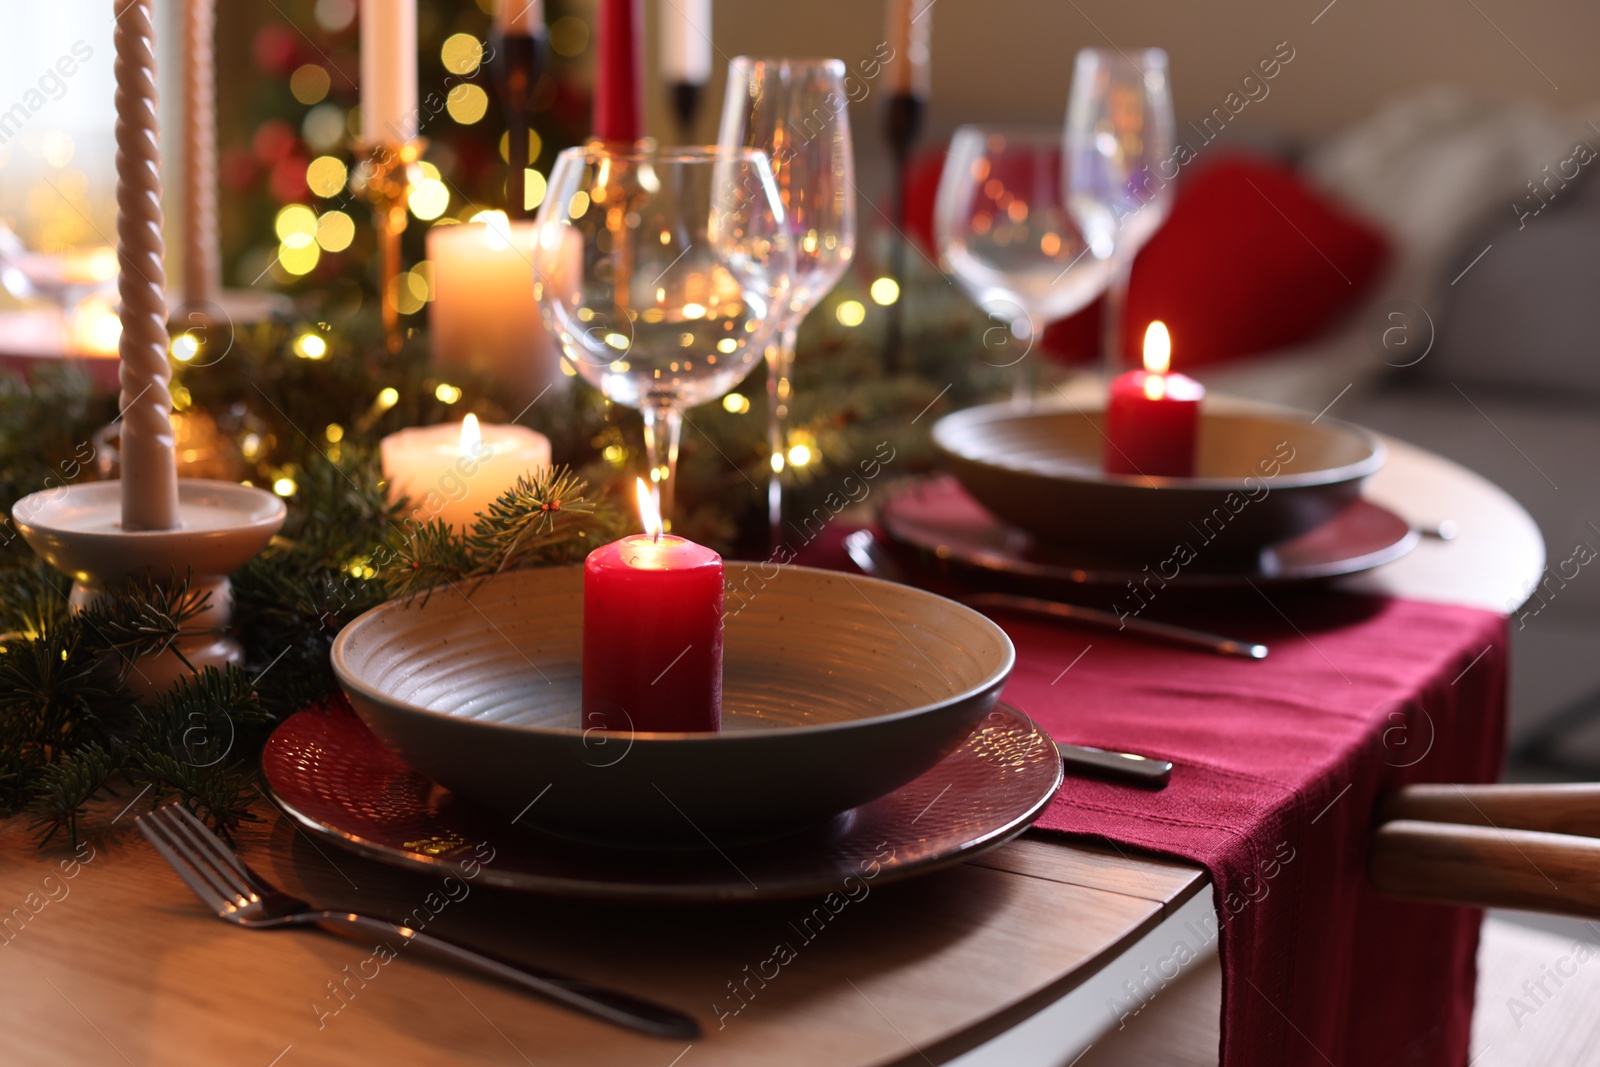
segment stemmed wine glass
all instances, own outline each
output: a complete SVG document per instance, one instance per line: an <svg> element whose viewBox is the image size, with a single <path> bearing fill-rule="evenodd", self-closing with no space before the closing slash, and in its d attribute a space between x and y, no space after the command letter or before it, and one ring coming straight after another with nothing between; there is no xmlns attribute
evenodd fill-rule
<svg viewBox="0 0 1600 1067"><path fill-rule="evenodd" d="M964 126L953 137L937 193L935 219L937 241L946 266L969 296L992 318L1006 323L987 332L985 347L996 357L990 365L1012 367L1027 357L1047 322L1068 316L1093 302L1107 286L1111 264L1094 255L1065 203L1066 165L1059 128ZM1020 404L1028 394L1032 375L1019 374L1013 395Z"/></svg>
<svg viewBox="0 0 1600 1067"><path fill-rule="evenodd" d="M1084 48L1077 55L1065 129L1069 208L1089 241L1093 256L1113 265L1104 314L1105 368L1109 374L1119 369L1122 359L1121 320L1134 258L1170 213L1177 162L1174 158L1174 121L1166 53L1158 48L1135 50Z"/></svg>
<svg viewBox="0 0 1600 1067"><path fill-rule="evenodd" d="M786 451L785 426L797 332L802 320L838 282L852 261L855 247L855 194L844 63L837 59L754 58L740 55L731 61L719 136L722 148L759 148L769 154L795 252L796 271L781 324L767 352L769 433L772 472L768 488L769 533L773 546L779 542L782 513L782 476Z"/></svg>
<svg viewBox="0 0 1600 1067"><path fill-rule="evenodd" d="M782 202L765 152L714 148L611 148L598 144L566 149L557 158L536 222L535 291L544 319L571 368L614 402L642 410L650 474L664 521L670 525L683 410L725 394L749 372L783 319L794 261Z"/></svg>

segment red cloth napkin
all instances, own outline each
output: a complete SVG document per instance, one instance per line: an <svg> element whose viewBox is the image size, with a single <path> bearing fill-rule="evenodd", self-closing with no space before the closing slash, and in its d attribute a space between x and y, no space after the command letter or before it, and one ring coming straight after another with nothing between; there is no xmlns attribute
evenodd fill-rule
<svg viewBox="0 0 1600 1067"><path fill-rule="evenodd" d="M1016 617L1000 619L1016 645L1017 664L1003 696L1062 740L1171 759L1176 765L1170 785L1158 792L1070 776L1035 828L1085 836L1178 857L1206 866L1214 883L1224 981L1221 1062L1227 1067L1336 1064L1357 1067L1461 1067L1467 1060L1480 914L1477 910L1391 901L1373 892L1364 871L1376 801L1408 782L1486 782L1497 777L1503 756L1507 629L1504 617L1474 608L1327 593L1246 590L1217 595L1203 611L1152 605L1152 615L1271 644L1267 660L1252 662ZM1154 972L1119 997L1115 1011L1130 1015L1159 994L1168 979ZM850 569L837 544L844 530L831 530L799 562ZM1206 931L1189 931L1169 958L1202 949Z"/></svg>

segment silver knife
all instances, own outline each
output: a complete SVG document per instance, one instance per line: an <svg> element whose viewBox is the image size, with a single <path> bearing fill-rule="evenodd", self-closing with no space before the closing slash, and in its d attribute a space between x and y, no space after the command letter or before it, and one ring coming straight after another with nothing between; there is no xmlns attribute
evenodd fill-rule
<svg viewBox="0 0 1600 1067"><path fill-rule="evenodd" d="M1168 782L1174 766L1172 762L1131 753L1117 752L1062 742L1055 742L1065 769L1099 776L1112 777L1156 788L1164 787Z"/></svg>
<svg viewBox="0 0 1600 1067"><path fill-rule="evenodd" d="M961 602L980 610L987 608L1035 615L1115 632L1124 632L1219 654L1255 660L1265 659L1270 649L1265 645L1133 616L1119 616L1111 612L1032 597L999 593L977 593L958 598ZM904 567L884 550L870 530L862 529L847 535L843 544L852 561L866 574L912 585Z"/></svg>

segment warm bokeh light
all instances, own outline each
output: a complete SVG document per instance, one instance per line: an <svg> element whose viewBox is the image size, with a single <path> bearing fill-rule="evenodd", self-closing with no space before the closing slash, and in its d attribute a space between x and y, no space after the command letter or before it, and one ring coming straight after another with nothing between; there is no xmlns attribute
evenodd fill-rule
<svg viewBox="0 0 1600 1067"><path fill-rule="evenodd" d="M325 198L336 196L343 191L348 175L347 167L340 159L325 155L316 158L307 166L306 177L307 185L315 195Z"/></svg>
<svg viewBox="0 0 1600 1067"><path fill-rule="evenodd" d="M813 457L812 450L804 444L796 444L788 450L788 461L791 466L802 467L810 463Z"/></svg>
<svg viewBox="0 0 1600 1067"><path fill-rule="evenodd" d="M865 307L861 302L854 300L847 300L840 303L836 310L836 317L838 322L845 327L855 327L861 325L865 319Z"/></svg>
<svg viewBox="0 0 1600 1067"><path fill-rule="evenodd" d="M297 484L292 478L286 477L280 477L273 482L273 492L282 497L291 497L297 490Z"/></svg>
<svg viewBox="0 0 1600 1067"><path fill-rule="evenodd" d="M430 221L441 216L449 205L450 192L444 183L436 178L428 177L415 184L408 195L408 206L413 214L421 220Z"/></svg>
<svg viewBox="0 0 1600 1067"><path fill-rule="evenodd" d="M298 276L310 273L317 265L320 260L321 250L314 240L304 245L292 245L287 241L279 247L278 261L282 268L290 274Z"/></svg>
<svg viewBox="0 0 1600 1067"><path fill-rule="evenodd" d="M97 301L88 301L78 307L72 316L68 330L70 346L75 352L101 356L116 356L119 351L122 326L120 318L114 309L107 304Z"/></svg>
<svg viewBox="0 0 1600 1067"><path fill-rule="evenodd" d="M733 414L744 414L750 410L750 401L743 395L736 392L731 392L724 397L722 403L725 410Z"/></svg>
<svg viewBox="0 0 1600 1067"><path fill-rule="evenodd" d="M313 105L322 101L327 95L331 85L331 79L326 69L316 63L308 63L297 68L290 76L290 91L297 101L306 105Z"/></svg>
<svg viewBox="0 0 1600 1067"><path fill-rule="evenodd" d="M356 0L317 0L314 9L314 16L319 25L328 32L335 33L348 27L356 17L357 7Z"/></svg>
<svg viewBox="0 0 1600 1067"><path fill-rule="evenodd" d="M463 125L472 125L484 118L489 106L488 94L481 88L475 85L463 83L453 87L447 97L446 108L452 119Z"/></svg>
<svg viewBox="0 0 1600 1067"><path fill-rule="evenodd" d="M402 273L397 280L398 287L397 298L398 309L403 314L414 314L422 309L430 298L430 288L427 277L414 269Z"/></svg>
<svg viewBox="0 0 1600 1067"><path fill-rule="evenodd" d="M527 132L528 136L528 157L525 163L531 165L536 162L542 150L542 138L536 130L529 128ZM509 133L502 133L498 149L502 162L510 163L509 152Z"/></svg>
<svg viewBox="0 0 1600 1067"><path fill-rule="evenodd" d="M525 171L524 204L524 211L533 211L541 205L547 192L547 181L544 175L538 171L528 167Z"/></svg>
<svg viewBox="0 0 1600 1067"><path fill-rule="evenodd" d="M170 349L173 358L180 362L187 362L193 359L198 352L200 346L198 340L191 332L185 331L174 337L171 342Z"/></svg>
<svg viewBox="0 0 1600 1067"><path fill-rule="evenodd" d="M458 402L463 397L463 391L459 388L448 383L441 383L436 386L435 395L440 402L452 405ZM467 417L475 420L475 416L469 415Z"/></svg>
<svg viewBox="0 0 1600 1067"><path fill-rule="evenodd" d="M1164 374L1170 369L1171 359L1171 341L1169 332L1163 321L1155 320L1149 324L1145 333L1143 345L1143 362L1145 370L1157 374Z"/></svg>
<svg viewBox="0 0 1600 1067"><path fill-rule="evenodd" d="M308 332L299 336L293 344L293 349L299 357L314 361L323 359L327 355L328 347L326 342L319 334Z"/></svg>
<svg viewBox="0 0 1600 1067"><path fill-rule="evenodd" d="M391 408L398 402L399 396L398 391L392 387L385 387L380 391L375 400L375 406L380 410L387 410Z"/></svg>
<svg viewBox="0 0 1600 1067"><path fill-rule="evenodd" d="M333 103L324 102L310 109L302 121L301 134L313 150L324 152L330 151L341 145L346 133L346 112Z"/></svg>
<svg viewBox="0 0 1600 1067"><path fill-rule="evenodd" d="M311 209L304 204L288 204L277 213L274 226L277 237L286 247L303 248L313 244L317 225L317 217Z"/></svg>
<svg viewBox="0 0 1600 1067"><path fill-rule="evenodd" d="M869 292L874 302L882 306L888 306L894 304L900 297L900 286L893 278L885 277L879 277L872 282Z"/></svg>
<svg viewBox="0 0 1600 1067"><path fill-rule="evenodd" d="M355 223L349 215L340 210L334 210L319 216L315 237L318 244L325 250L331 252L340 252L349 247L355 237Z"/></svg>
<svg viewBox="0 0 1600 1067"><path fill-rule="evenodd" d="M441 48L441 60L446 70L454 74L467 75L477 70L482 61L484 51L482 43L478 38L466 33L455 33L445 40Z"/></svg>

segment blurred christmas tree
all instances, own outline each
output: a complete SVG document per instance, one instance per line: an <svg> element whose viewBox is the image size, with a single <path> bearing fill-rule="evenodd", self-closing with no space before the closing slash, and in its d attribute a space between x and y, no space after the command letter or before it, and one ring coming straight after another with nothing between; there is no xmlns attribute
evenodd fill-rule
<svg viewBox="0 0 1600 1067"><path fill-rule="evenodd" d="M366 203L351 191L354 134L359 130L359 32L356 0L283 0L262 7L256 22L249 7L226 8L219 19L219 54L249 57L247 62L219 64L223 246L228 284L250 286L270 281L291 293L316 292L323 307L349 313L360 307L376 283L375 241ZM420 133L428 142L418 186L410 198L412 221L405 238L405 260L415 266L401 284L401 311L415 317L425 306L431 284L423 250L427 225L506 207L506 128L488 64L492 0L418 0ZM536 193L557 153L587 134L590 104L586 81L591 32L583 18L556 2L548 6L551 43L549 69L534 92L536 121L531 133L528 166L541 176L533 181Z"/></svg>

